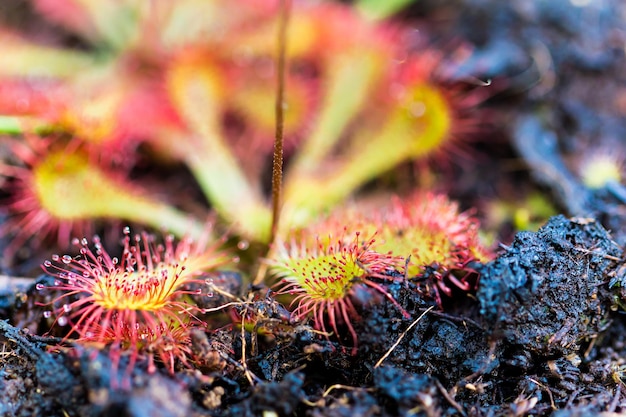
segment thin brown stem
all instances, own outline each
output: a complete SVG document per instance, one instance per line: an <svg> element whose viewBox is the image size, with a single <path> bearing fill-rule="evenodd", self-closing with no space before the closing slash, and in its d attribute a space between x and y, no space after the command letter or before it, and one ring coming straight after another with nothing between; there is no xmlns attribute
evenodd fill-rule
<svg viewBox="0 0 626 417"><path fill-rule="evenodd" d="M272 222L270 238L270 242L273 242L275 238L280 216L280 207L282 190L283 170L283 152L284 130L284 116L285 102L284 98L287 37L287 29L291 4L291 0L280 0L280 12L278 34L277 75L277 92L275 108L276 125L273 160L272 179Z"/></svg>

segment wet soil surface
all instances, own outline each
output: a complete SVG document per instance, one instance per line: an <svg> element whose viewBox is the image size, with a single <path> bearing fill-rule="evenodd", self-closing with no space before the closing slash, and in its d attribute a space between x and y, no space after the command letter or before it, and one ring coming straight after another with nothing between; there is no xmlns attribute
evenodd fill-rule
<svg viewBox="0 0 626 417"><path fill-rule="evenodd" d="M173 376L160 369L151 375L142 361L133 368L130 389L116 389L108 351L94 346L71 346L57 338L36 336L49 330L38 304L47 302L33 284L3 290L0 299L0 337L0 416L373 416L424 415L511 416L532 415L579 416L626 412L626 326L623 309L626 286L623 246L626 241L626 194L620 185L593 191L583 187L576 173L582 157L594 149L624 149L626 104L626 7L620 1L578 2L571 1L421 0L403 17L420 20L437 43L461 38L475 45L473 54L459 73L497 81L498 93L485 102L493 129L474 143L484 172L468 162L451 173L452 195L469 207L495 196L539 190L553 199L562 215L553 217L537 232L522 232L505 239L496 260L475 267L481 276L476 291L445 298L441 309L430 290L436 277L379 281L411 316L405 318L398 307L364 289L353 297L360 317L352 323L359 337L358 352L353 356L349 338L340 341L322 336L306 323L291 323L283 306L264 288L243 287L235 273L222 276L223 291L240 294L246 305L229 313L230 319L244 316L255 325L242 328L223 316L224 326L192 335L194 353L205 359L193 370L179 369ZM525 168L513 170L504 161L514 161Z"/></svg>

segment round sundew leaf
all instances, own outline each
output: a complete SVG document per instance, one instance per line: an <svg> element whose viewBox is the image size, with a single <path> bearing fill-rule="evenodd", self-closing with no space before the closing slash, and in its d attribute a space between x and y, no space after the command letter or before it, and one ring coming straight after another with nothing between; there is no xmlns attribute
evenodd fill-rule
<svg viewBox="0 0 626 417"><path fill-rule="evenodd" d="M285 260L282 265L276 267L274 271L283 276L285 280L295 283L301 287L301 291L305 291L311 300L326 301L331 301L344 298L356 279L364 274L363 268L359 266L357 261L353 254L349 254L344 251L333 253L314 255L299 259L297 258Z"/></svg>
<svg viewBox="0 0 626 417"><path fill-rule="evenodd" d="M38 199L43 209L55 217L61 219L80 219L113 215L112 205L128 204L137 199L131 194L127 194L121 185L114 182L98 167L90 163L86 154L59 151L46 155L44 159L33 168L33 185Z"/></svg>
<svg viewBox="0 0 626 417"><path fill-rule="evenodd" d="M411 153L413 158L418 158L429 154L434 150L439 148L450 135L453 119L450 106L446 99L436 87L425 83L412 86L408 86L395 112L391 117L391 124L396 123L400 126L405 126L405 132L414 132L412 140L408 138L402 138L402 140L411 140Z"/></svg>

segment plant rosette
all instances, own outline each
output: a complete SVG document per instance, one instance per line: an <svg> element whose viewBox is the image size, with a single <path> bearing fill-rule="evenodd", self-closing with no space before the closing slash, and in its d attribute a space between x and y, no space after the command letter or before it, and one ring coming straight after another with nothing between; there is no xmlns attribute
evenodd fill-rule
<svg viewBox="0 0 626 417"><path fill-rule="evenodd" d="M74 335L77 343L99 343L109 346L113 366L116 371L123 352L130 353L130 359L123 382L127 385L129 376L138 358L147 355L150 359L149 372L156 371L152 361L155 355L172 374L177 360L184 365L189 365L190 342L189 333L192 329L205 328L206 324L195 316L202 310L191 301L188 285L192 283L204 283L203 273L226 263L229 259L218 248L221 242L211 242L208 232L205 238L196 242L187 237L176 243L172 235L165 236L163 243L158 243L155 236L144 233L131 237L129 228L124 229L122 258L113 257L105 250L97 236L93 238L93 250L85 238L73 242L79 249L80 255L73 257L69 255L54 255L42 265L43 270L55 278L54 284L50 286L40 284L37 289L62 293L50 302L52 309L43 314L48 317L56 316L55 321L56 326L69 326L68 339Z"/></svg>

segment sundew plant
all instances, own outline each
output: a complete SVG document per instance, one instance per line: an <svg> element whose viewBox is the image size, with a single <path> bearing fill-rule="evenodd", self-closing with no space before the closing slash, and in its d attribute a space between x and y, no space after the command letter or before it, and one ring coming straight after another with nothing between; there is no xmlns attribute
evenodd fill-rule
<svg viewBox="0 0 626 417"><path fill-rule="evenodd" d="M43 270L55 278L54 284L47 287L40 283L39 290L56 291L61 293L51 303L58 325L69 325L78 342L94 342L112 346L113 365L117 367L120 351L131 351L130 370L140 354L148 352L148 346L173 374L175 358L188 365L190 330L207 326L195 316L202 310L189 300L189 294L202 295L202 290L190 290L189 283L205 283L201 275L229 261L218 249L219 242L184 240L176 243L172 235L166 236L162 242L158 242L155 236L144 233L132 236L129 228L124 228L122 258L113 257L104 249L98 236L93 239L93 250L86 238L72 242L79 248L79 256L54 255L43 263ZM149 368L154 373L154 364Z"/></svg>

